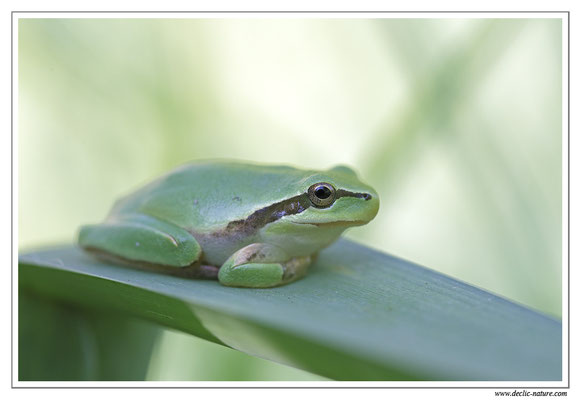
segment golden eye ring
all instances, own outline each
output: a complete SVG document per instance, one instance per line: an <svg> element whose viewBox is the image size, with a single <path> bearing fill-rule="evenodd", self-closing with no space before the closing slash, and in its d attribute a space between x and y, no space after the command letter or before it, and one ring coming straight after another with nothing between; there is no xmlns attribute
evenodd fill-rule
<svg viewBox="0 0 581 400"><path fill-rule="evenodd" d="M308 195L309 199L314 206L320 208L324 208L328 207L333 204L336 199L336 190L330 183L321 182L311 185L308 190Z"/></svg>

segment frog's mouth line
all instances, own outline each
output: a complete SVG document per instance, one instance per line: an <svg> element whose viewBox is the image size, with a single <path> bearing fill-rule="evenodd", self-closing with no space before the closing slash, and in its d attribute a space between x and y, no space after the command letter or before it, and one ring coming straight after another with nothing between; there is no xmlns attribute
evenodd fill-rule
<svg viewBox="0 0 581 400"><path fill-rule="evenodd" d="M357 220L353 221L342 221L320 222L292 222L299 225L311 225L319 227L349 227L354 226L363 225L367 222L360 220Z"/></svg>

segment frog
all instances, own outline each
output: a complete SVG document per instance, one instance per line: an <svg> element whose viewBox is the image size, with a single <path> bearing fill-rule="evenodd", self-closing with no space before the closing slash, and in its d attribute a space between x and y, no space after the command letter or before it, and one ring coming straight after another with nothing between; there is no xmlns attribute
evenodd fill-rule
<svg viewBox="0 0 581 400"><path fill-rule="evenodd" d="M78 244L85 251L104 261L194 279L213 279L226 286L246 288L270 288L288 284L304 277L320 251L335 242L347 228L368 224L379 211L379 197L374 189L360 180L356 172L346 165L339 165L326 170L303 169L285 165L258 164L240 161L206 160L185 164L140 187L116 201L103 222L81 226L78 235Z"/></svg>

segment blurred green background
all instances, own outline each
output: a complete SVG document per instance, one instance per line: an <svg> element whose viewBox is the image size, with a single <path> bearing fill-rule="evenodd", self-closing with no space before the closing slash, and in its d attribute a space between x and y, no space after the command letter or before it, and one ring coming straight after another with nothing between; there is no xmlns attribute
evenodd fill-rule
<svg viewBox="0 0 581 400"><path fill-rule="evenodd" d="M78 225L102 220L116 198L171 168L194 159L231 158L325 169L339 163L352 165L379 192L382 203L378 217L370 225L347 232L349 238L431 268L554 316L561 317L562 211L562 35L561 19L291 19L19 19L18 34L19 249L26 250L41 246L74 241ZM166 331L154 350L148 379L189 380L306 380L320 377L258 359L179 333Z"/></svg>

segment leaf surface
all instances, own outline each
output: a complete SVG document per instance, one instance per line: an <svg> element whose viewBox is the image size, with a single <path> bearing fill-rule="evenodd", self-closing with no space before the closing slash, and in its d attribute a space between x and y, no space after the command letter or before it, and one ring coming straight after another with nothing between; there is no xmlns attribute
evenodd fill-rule
<svg viewBox="0 0 581 400"><path fill-rule="evenodd" d="M121 311L231 347L252 355L300 368L332 379L351 380L561 380L561 322L512 302L410 262L373 250L342 238L322 253L305 278L289 285L270 289L248 289L224 287L215 281L191 280L102 263L73 246L63 246L21 255L19 261L19 288L92 309Z"/></svg>

